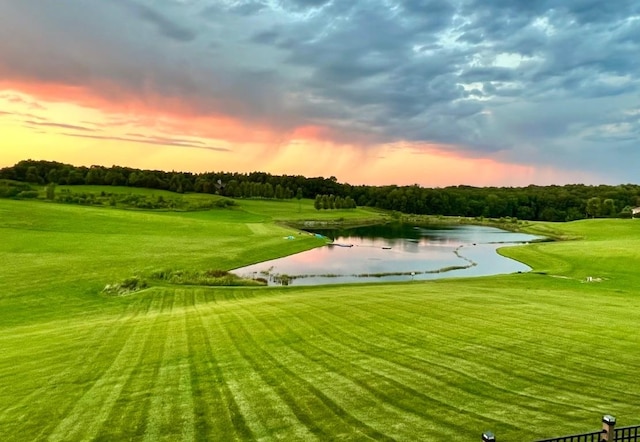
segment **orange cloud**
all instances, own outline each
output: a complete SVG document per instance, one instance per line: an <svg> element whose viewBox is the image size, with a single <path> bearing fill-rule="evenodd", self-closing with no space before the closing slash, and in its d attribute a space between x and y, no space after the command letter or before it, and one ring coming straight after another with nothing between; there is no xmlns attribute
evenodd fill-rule
<svg viewBox="0 0 640 442"><path fill-rule="evenodd" d="M253 123L249 124L227 116L220 112L209 112L202 114L183 100L173 97L167 97L146 91L140 96L133 95L112 85L106 84L99 85L100 93L95 93L96 84L90 88L61 84L9 81L0 79L0 90L17 91L32 97L40 102L72 104L79 107L97 110L104 115L99 123L103 126L128 124L174 135L190 135L215 139L223 139L230 142L254 142L278 144L282 136L266 126ZM301 128L300 134L307 132L310 128Z"/></svg>
<svg viewBox="0 0 640 442"><path fill-rule="evenodd" d="M523 186L533 183L567 182L569 175L564 171L512 164L494 159L465 157L455 146L404 142L374 145L348 144L337 141L337 135L327 128L316 125L306 125L284 131L261 124L249 123L227 116L223 112L200 114L184 101L147 92L140 98L106 84L98 95L93 89L59 84L45 84L0 80L0 90L10 91L0 96L7 108L0 115L3 137L0 141L0 165L10 165L24 158L55 160L81 165L102 164L118 164L132 167L200 172L219 170L244 172L264 171L276 174L299 174L307 176L335 176L341 181L357 184L383 185L388 184L410 185L416 183L431 187L464 184L480 186L493 185ZM575 177L574 182L584 181L584 177Z"/></svg>

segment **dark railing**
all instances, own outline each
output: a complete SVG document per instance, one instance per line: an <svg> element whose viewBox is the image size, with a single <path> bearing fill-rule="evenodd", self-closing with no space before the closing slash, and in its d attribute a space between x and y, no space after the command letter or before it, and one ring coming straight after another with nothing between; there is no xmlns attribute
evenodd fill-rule
<svg viewBox="0 0 640 442"><path fill-rule="evenodd" d="M601 442L601 437L603 433L603 429L595 432L572 435L560 437L544 439L535 442Z"/></svg>
<svg viewBox="0 0 640 442"><path fill-rule="evenodd" d="M616 428L616 421L615 417L606 414L602 419L603 426L602 430L592 432L539 440L535 442L640 442L640 425L631 426ZM494 434L490 432L482 433L482 442L496 442L496 438Z"/></svg>
<svg viewBox="0 0 640 442"><path fill-rule="evenodd" d="M636 426L631 426L616 428L615 431L614 442L635 442L640 441L640 425L634 425Z"/></svg>

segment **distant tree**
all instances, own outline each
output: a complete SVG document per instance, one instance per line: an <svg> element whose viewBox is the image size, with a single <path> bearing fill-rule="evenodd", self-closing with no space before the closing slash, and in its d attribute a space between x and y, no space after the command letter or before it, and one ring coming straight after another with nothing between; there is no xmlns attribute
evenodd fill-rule
<svg viewBox="0 0 640 442"><path fill-rule="evenodd" d="M273 198L275 194L273 186L269 183L265 183L264 186L264 195L262 195L266 198Z"/></svg>
<svg viewBox="0 0 640 442"><path fill-rule="evenodd" d="M574 207L570 207L567 211L565 221L572 221L576 220L581 219L583 218L583 214L578 209Z"/></svg>
<svg viewBox="0 0 640 442"><path fill-rule="evenodd" d="M322 205L322 209L327 210L330 208L329 199L328 195L324 194L321 198Z"/></svg>
<svg viewBox="0 0 640 442"><path fill-rule="evenodd" d="M564 221L566 218L566 214L564 211L560 211L552 207L547 207L543 209L540 215L540 219L543 221L550 221L554 222L559 221Z"/></svg>
<svg viewBox="0 0 640 442"><path fill-rule="evenodd" d="M239 197L245 198L249 196L248 189L248 183L245 181L243 181L238 184L237 189L238 187L238 193Z"/></svg>
<svg viewBox="0 0 640 442"><path fill-rule="evenodd" d="M68 184L72 185L76 185L85 184L85 175L81 169L73 169L69 174L68 180Z"/></svg>
<svg viewBox="0 0 640 442"><path fill-rule="evenodd" d="M46 199L50 200L54 200L55 198L55 192L56 184L52 182L53 183L49 183L45 188L46 194Z"/></svg>
<svg viewBox="0 0 640 442"><path fill-rule="evenodd" d="M356 202L349 196L348 195L345 199L344 203L344 207L350 209L356 208Z"/></svg>
<svg viewBox="0 0 640 442"><path fill-rule="evenodd" d="M603 216L612 217L616 216L616 209L614 200L610 198L608 198L603 201L601 209L601 213Z"/></svg>
<svg viewBox="0 0 640 442"><path fill-rule="evenodd" d="M262 186L260 183L254 182L250 182L249 185L249 197L261 197L263 194L262 190Z"/></svg>
<svg viewBox="0 0 640 442"><path fill-rule="evenodd" d="M322 199L321 195L317 194L314 203L314 208L319 211L322 207Z"/></svg>
<svg viewBox="0 0 640 442"><path fill-rule="evenodd" d="M242 195L242 191L240 186L237 181L238 180L230 180L227 185L226 191L227 195L232 197L235 198L240 198Z"/></svg>
<svg viewBox="0 0 640 442"><path fill-rule="evenodd" d="M114 186L121 186L126 185L127 181L122 172L113 170L109 170L104 177L104 184Z"/></svg>
<svg viewBox="0 0 640 442"><path fill-rule="evenodd" d="M173 192L182 193L183 193L182 180L180 174L173 174L170 179L169 184L169 190Z"/></svg>
<svg viewBox="0 0 640 442"><path fill-rule="evenodd" d="M212 184L212 182L206 178L200 177L198 179L197 177L195 184L195 188L196 192L207 193L212 193L214 188L215 188Z"/></svg>
<svg viewBox="0 0 640 442"><path fill-rule="evenodd" d="M591 197L587 202L586 211L588 216L594 218L600 214L601 206L601 199L598 197Z"/></svg>
<svg viewBox="0 0 640 442"><path fill-rule="evenodd" d="M26 173L25 181L29 182L30 183L40 183L40 177L38 176L37 169L35 166L29 166Z"/></svg>
<svg viewBox="0 0 640 442"><path fill-rule="evenodd" d="M485 200L485 209L483 213L483 216L491 218L498 218L506 215L506 204L505 200L492 193L487 196ZM442 211L442 213L446 213L446 211Z"/></svg>
<svg viewBox="0 0 640 442"><path fill-rule="evenodd" d="M59 174L57 169L52 169L48 172L47 177L47 179L49 183L58 183L59 179Z"/></svg>
<svg viewBox="0 0 640 442"><path fill-rule="evenodd" d="M140 181L140 178L138 173L136 172L134 172L130 174L128 180L128 186L133 187L137 187Z"/></svg>
<svg viewBox="0 0 640 442"><path fill-rule="evenodd" d="M303 196L302 188L300 187L298 187L296 194L296 198L298 201L298 212L301 212L301 200Z"/></svg>
<svg viewBox="0 0 640 442"><path fill-rule="evenodd" d="M96 166L92 166L89 170L86 176L85 180L86 184L93 185L100 185L104 184L104 172L103 168Z"/></svg>

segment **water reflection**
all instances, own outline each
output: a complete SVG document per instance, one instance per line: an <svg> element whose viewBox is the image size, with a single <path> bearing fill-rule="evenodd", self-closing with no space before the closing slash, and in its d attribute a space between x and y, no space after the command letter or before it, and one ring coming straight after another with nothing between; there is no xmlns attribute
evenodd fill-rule
<svg viewBox="0 0 640 442"><path fill-rule="evenodd" d="M286 257L236 269L234 273L246 277L266 279L270 285L313 285L357 282L426 280L439 278L481 276L529 271L529 267L516 261L503 257L497 253L496 249L503 246L524 243L540 237L510 232L494 228L478 226L454 226L425 228L402 225L383 225L341 230L316 231L333 240L333 244Z"/></svg>

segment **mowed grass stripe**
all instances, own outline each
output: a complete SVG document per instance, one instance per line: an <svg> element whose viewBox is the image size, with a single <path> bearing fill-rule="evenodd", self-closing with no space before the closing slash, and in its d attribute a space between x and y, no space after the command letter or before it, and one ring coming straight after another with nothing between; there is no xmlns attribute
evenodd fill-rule
<svg viewBox="0 0 640 442"><path fill-rule="evenodd" d="M510 380L514 377L518 377L512 365L513 361L518 361L518 358L511 358L507 352L497 353L489 351L483 351L485 362L481 365L472 368L473 371L478 371L482 373L487 365L494 365L497 370L508 371L502 376L495 377L496 379L505 378L509 380L509 383L505 384L506 388L515 392L519 391L516 385L511 385ZM592 409L594 403L598 403L600 408L606 407L606 403L612 404L612 393L607 393L608 397L605 398L604 405L597 399L606 390L599 388L603 383L607 383L609 378L598 377L600 378L593 378L597 381L589 385L589 389L593 388L595 398L585 398L593 404L587 408ZM557 397L556 388L563 389L561 376L558 380L558 386L549 386L543 394L552 399ZM572 410L576 409L582 402L583 397L572 397L564 398L567 403L567 407ZM524 370L528 369L533 370L537 368L536 361L533 357L524 364ZM473 347L480 348L477 341L477 337L481 336L490 336L486 331L480 334L476 331L470 338L476 337L472 342ZM412 346L416 346L417 342L415 342L416 332L409 332L407 335L409 339L407 342L408 347ZM542 385L543 391L546 386L540 381L533 378L528 386L529 390L532 387L538 388ZM584 395L585 385L576 384L575 388L568 387L569 392L578 392ZM396 326L400 328L414 322L408 319L396 320ZM448 365L456 369L460 362L465 362L458 358L450 361ZM435 354L433 356L425 355L427 358L432 360L436 364L442 358ZM450 333L457 329L450 321L445 328ZM480 353L477 355L469 354L470 360L483 359L483 355ZM555 363L563 365L562 352L559 353ZM621 389L620 393L629 397L629 394L634 394L633 390L629 391L627 383L627 388L626 392ZM445 341L440 346L438 351L445 351L449 344ZM384 347L393 348L393 342L380 342ZM542 373L553 373L555 366L550 365L547 371L543 370ZM388 318L380 317L376 321L380 323L388 323ZM350 317L357 316L352 310L345 315ZM415 305L411 311L411 315L415 312L417 307ZM462 315L458 321L464 322L465 318ZM589 366L585 363L583 367L588 370ZM359 322L365 321L362 319L355 319ZM532 330L532 335L535 336L535 330ZM575 367L573 372L568 372L575 375ZM502 355L502 361L498 356ZM455 316L449 315L450 319ZM491 354L491 358L486 356ZM458 355L452 355L453 358Z"/></svg>
<svg viewBox="0 0 640 442"><path fill-rule="evenodd" d="M442 297L442 301L449 303L446 309L431 309L430 317L449 322L452 314L469 324L470 334L477 336L477 329L491 324L492 336L510 339L521 336L529 345L540 341L541 336L551 339L559 344L571 344L573 352L582 352L588 350L594 354L594 349L591 342L594 330L602 330L602 335L613 338L619 343L636 345L638 341L637 337L627 334L628 328L636 326L634 321L625 321L626 313L638 300L628 299L626 309L618 305L608 297L595 297L583 305L575 305L575 292L582 293L579 283L568 285L567 290L573 289L572 296L550 295L537 289L529 289L527 299L522 301L516 298L508 299L501 293L495 296L495 290L489 291L479 288L475 289L476 294L472 297L453 296L449 299ZM396 300L418 308L424 306L424 300L413 294ZM520 327L523 322L536 325L537 333L534 337L529 329ZM571 322L571 327L558 327ZM596 351L605 351L604 346ZM619 333L618 329L623 329L625 333Z"/></svg>
<svg viewBox="0 0 640 442"><path fill-rule="evenodd" d="M249 330L261 330L246 324L247 316L240 313L238 309L234 309L233 314L236 320L232 324L243 334L245 342L249 343L258 350L260 355L270 361L274 367L289 379L293 379L301 385L310 394L306 397L317 399L337 417L346 424L351 431L366 437L384 440L389 439L386 435L355 417L341 405L335 395L329 395L327 389L331 384L322 385L323 389L316 383L317 379L307 379L307 373L314 371L307 364L305 372L298 372L294 369L298 366L293 359L287 360L284 356L287 351L287 346L278 346L279 350L277 354L270 353L267 348L260 344ZM256 333L261 339L264 335ZM269 328L264 331L270 333Z"/></svg>
<svg viewBox="0 0 640 442"><path fill-rule="evenodd" d="M441 335L438 339L439 345L437 353L422 349L421 358L439 362L433 366L454 367L453 371L482 382L484 386L479 385L480 390L474 393L479 398L485 396L484 390L492 394L499 389L503 396L515 396L510 399L525 404L532 401L532 407L527 407L538 411L547 410L554 405L562 405L571 410L594 411L593 406L587 404L597 402L597 398L585 392L578 380L578 374L573 370L559 375L558 365L540 360L540 352L534 350L529 353L520 351L519 342L509 342L507 338L502 340L503 344L497 343L486 343L454 339ZM407 329L406 335L409 342L413 342L416 332ZM556 350L556 364L563 357L569 357ZM529 343L526 348L539 348ZM398 328L405 322L397 320ZM494 391L485 388L492 385ZM560 395L561 390L566 394Z"/></svg>
<svg viewBox="0 0 640 442"><path fill-rule="evenodd" d="M398 334L398 339L404 335L407 346L416 346L415 338L428 329L429 333L428 343L439 343L438 354L450 346L456 348L456 354L450 354L454 367L459 362L464 363L459 350L471 353L480 352L508 358L515 355L518 362L522 361L525 374L534 370L552 379L557 379L559 385L565 384L568 376L580 377L573 369L561 376L557 376L548 368L557 367L557 358L561 355L567 356L562 344L553 346L542 339L541 351L549 354L549 362L541 361L538 353L534 351L523 352L519 349L536 347L535 341L517 339L518 329L510 334L506 332L502 335L504 327L497 324L491 327L491 334L482 341L478 341L478 329L486 326L486 319L480 315L476 318L478 323L474 323L474 314L463 315L462 312L455 312L455 300L450 300L447 307L438 312L433 309L425 311L424 300L411 304L410 295L399 299L394 303L395 309L383 310L376 320L381 323L393 322L397 325L392 332ZM355 304L358 308L350 314L361 322L370 320L369 316L377 313L372 306ZM529 336L536 336L540 328L534 319L530 327L523 327L524 320L519 322L519 331L525 330ZM578 351L574 353L584 358L593 358L597 364L606 364L601 355L586 354ZM491 357L485 364L501 370L500 357ZM458 323L453 327L450 320L452 316L459 317ZM517 367L510 367L512 377L517 380L518 374L512 370ZM404 309L399 307L410 302L409 308ZM419 346L428 351L428 344ZM596 363L590 363L590 368ZM411 324L424 324L417 326ZM462 342L467 343L461 347ZM393 345L394 341L387 344Z"/></svg>
<svg viewBox="0 0 640 442"><path fill-rule="evenodd" d="M149 338L145 342L143 351L137 365L122 390L116 404L107 419L108 425L103 425L95 440L115 440L120 439L141 440L147 432L148 421L151 411L151 402L156 396L154 389L154 384L159 377L159 373L164 363L165 342L167 338L165 336L167 323L171 321L170 316L175 304L174 292L154 289L151 293L146 295L163 301L150 307L145 311L151 330ZM172 399L168 396L165 400Z"/></svg>
<svg viewBox="0 0 640 442"><path fill-rule="evenodd" d="M578 391L581 396L597 394L601 389L596 387L595 391L584 391L583 383L587 379L593 380L593 385L598 385L603 378L610 379L608 391L618 393L622 397L627 396L633 404L640 398L639 394L628 390L628 382L613 375L620 373L620 368L640 367L637 359L629 351L621 351L616 359L610 360L610 348L606 346L593 348L592 336L580 333L572 338L562 336L564 319L555 314L552 319L542 323L534 316L515 312L493 322L490 335L485 335L483 342L478 342L477 329L484 326L487 317L479 313L463 314L464 310L453 304L450 311L429 313L429 332L438 334L438 341L450 340L452 315L459 318L459 329L452 345L462 336L470 344L462 349L471 352L488 352L494 356L483 365L487 368L491 367L500 370L503 365L500 361L509 361L509 375L514 380L531 381L558 389ZM404 296L396 305L408 304L410 308L403 310L411 318L420 307L420 301L412 302L410 298ZM398 324L398 330L416 322L415 319L384 317L384 321L391 320ZM592 329L592 322L574 318L571 324L575 328L582 323L586 329ZM610 323L613 316L599 307L600 317L608 317ZM409 330L404 334L410 339L414 338L418 330ZM576 371L576 362L589 370ZM551 310L557 310L557 306L552 304L548 306L547 317ZM458 357L454 362L464 365L467 361ZM572 361L564 366L559 364L559 358L565 361ZM632 327L622 333L632 334ZM515 385L510 385L510 389L517 389ZM580 398L573 397L571 401L575 401ZM597 322L593 327L598 327Z"/></svg>
<svg viewBox="0 0 640 442"><path fill-rule="evenodd" d="M548 409L551 401L543 399L542 404L530 404L518 397L518 390L510 389L499 383L509 381L509 376L503 369L481 377L476 374L485 372L484 365L471 361L471 370L461 370L459 366L460 359L449 361L442 361L442 353L446 351L446 343L436 346L437 350L431 355L415 340L405 343L400 342L395 338L386 338L395 333L396 327L392 327L386 331L376 329L370 337L366 336L370 331L368 327L362 327L361 333L352 333L348 331L357 327L354 323L342 328L336 325L343 318L334 316L322 324L321 328L328 333L333 327L337 332L329 338L337 342L345 342L345 337L353 337L352 347L361 349L365 355L375 354L392 363L389 373L401 374L400 366L418 373L425 373L429 375L413 381L417 391L423 389L431 393L430 399L443 414L448 407L451 411L449 417L453 423L459 422L462 411L471 415L465 416L464 421L469 421L479 414L476 410L484 410L481 415L486 423L492 421L501 424L500 428L514 428L513 416L522 415L524 422L528 422L527 417ZM493 408L501 409L506 401L509 405L511 413L508 420L499 413L493 415L488 412ZM357 313L346 311L345 315L358 323ZM344 356L348 360L362 360L364 355ZM446 421L445 413L440 421ZM307 320L312 315L305 313Z"/></svg>
<svg viewBox="0 0 640 442"><path fill-rule="evenodd" d="M76 326L69 330L61 327L56 330L51 330L39 337L40 342L28 349L15 345L16 341L24 341L24 337L17 335L13 336L12 342L6 342L6 348L11 348L11 354L4 354L0 369L0 377L10 377L22 373L28 373L37 386L25 393L24 387L9 383L3 383L0 388L1 394L11 394L12 391L19 390L24 394L19 401L10 404L6 403L7 409L0 409L0 423L4 420L6 413L25 404L34 404L34 400L41 396L51 388L55 389L58 383L67 383L70 375L77 374L78 368L90 365L102 355L102 350L111 347L111 340L121 329L127 325L127 320L121 317L112 321L108 324L98 325L94 334L78 334L79 330ZM90 347L86 342L97 342L97 347ZM63 350L56 342L65 342ZM68 360L70 354L75 356L73 361ZM17 360L21 360L19 364L15 364Z"/></svg>
<svg viewBox="0 0 640 442"><path fill-rule="evenodd" d="M131 333L123 343L121 349L113 359L111 364L76 403L73 408L48 437L49 441L68 440L89 440L95 437L106 420L135 367L139 364L147 341L151 333L153 324L159 316L153 315L151 321L143 317L133 320L133 325ZM153 300L152 304L162 305L162 299Z"/></svg>
<svg viewBox="0 0 640 442"><path fill-rule="evenodd" d="M150 409L150 403L154 393L152 388L154 380L158 378L158 374L163 360L165 323L160 315L157 321L151 319L159 315L156 309L150 315L147 309L148 320L154 322L147 325L152 328L149 337L146 341L137 364L122 389L115 405L94 440L141 440L145 433ZM154 289L154 298L162 299L162 304L166 304L166 295Z"/></svg>
<svg viewBox="0 0 640 442"><path fill-rule="evenodd" d="M226 367L226 373L224 378L226 388L235 404L237 415L233 415L234 421L242 422L245 434L244 439L261 440L268 438L274 438L274 431L267 425L270 418L281 428L295 427L299 424L295 418L283 413L276 395L272 391L268 385L262 382L260 378L233 345L229 336L220 328L213 339L220 365ZM208 320L209 329L215 329L221 325ZM293 440L290 434L280 435L279 439L286 440ZM297 433L305 432L303 426ZM306 433L307 438L311 435Z"/></svg>
<svg viewBox="0 0 640 442"><path fill-rule="evenodd" d="M247 356L238 346L235 339L230 334L226 324L228 320L222 321L220 311L208 316L210 328L215 329L219 344L219 359L231 373L227 374L226 386L233 393L235 401L240 410L243 421L249 426L247 439L308 440L317 440L318 431L314 431L315 426L309 427L305 422L300 420L300 413L297 406L291 407L293 400L287 392L285 385L258 366L255 359Z"/></svg>
<svg viewBox="0 0 640 442"><path fill-rule="evenodd" d="M286 329L291 322L299 322L294 330L289 328L289 332L301 338L292 345L298 351L310 358L326 364L328 370L340 372L384 403L395 407L407 414L414 414L426 420L428 424L445 424L446 429L454 432L450 437L460 436L464 429L458 427L461 414L467 414L464 421L471 420L479 424L495 421L507 426L508 423L491 416L481 414L468 409L457 403L465 403L465 392L457 390L456 385L451 383L450 367L443 367L446 373L438 375L432 371L433 362L421 358L405 356L401 351L388 350L383 346L369 341L362 335L355 333L345 333L345 330L335 326L334 318L324 319L317 326L308 312L303 312L304 321L297 320L297 316L281 312L269 317L288 318L281 323ZM375 331L383 340L384 330ZM467 394L467 400L478 400L475 396L471 397ZM449 400L454 397L460 397L454 403ZM305 341L305 335L314 337ZM487 394L487 400L494 399ZM301 335L300 330L308 329ZM332 327L336 333L331 332Z"/></svg>
<svg viewBox="0 0 640 442"><path fill-rule="evenodd" d="M60 358L53 364L42 364L40 368L30 369L32 360L39 361L38 347L25 349L23 345L10 345L14 349L22 353L21 357L12 359L16 368L24 373L28 373L29 385L8 383L6 385L20 390L19 400L12 403L6 402L7 407L0 414L0 427L4 428L9 441L14 434L20 440L20 432L14 432L10 429L25 424L14 416L29 416L28 425L35 425L40 438L52 431L56 424L83 394L89 384L95 381L100 375L100 365L119 349L119 341L128 336L139 313L135 307L131 306L122 312L121 316L89 318L80 326L73 322L68 328L60 324L46 330L44 334L37 337L38 343L43 347L55 348ZM24 342L23 337L19 334L13 338L19 342ZM49 406L53 403L59 405L52 410ZM7 378L4 370L0 377Z"/></svg>
<svg viewBox="0 0 640 442"><path fill-rule="evenodd" d="M351 434L354 428L362 427L354 422L345 422L343 410L338 409L331 401L314 387L292 372L275 358L260 347L251 336L249 332L235 317L235 309L230 306L225 306L226 317L229 313L232 317L223 323L218 315L214 316L222 334L226 335L241 356L251 367L256 374L277 393L281 402L285 404L297 418L298 422L306 427L308 431L321 440L341 437L346 434Z"/></svg>
<svg viewBox="0 0 640 442"><path fill-rule="evenodd" d="M541 361L528 353L514 352L520 348L518 340L501 339L507 348L502 347L493 343L497 326L492 328L490 333L485 333L483 342L478 340L477 327L473 324L467 326L467 317L455 316L459 318L458 323L453 327L450 321L442 321L440 330L435 331L439 321L431 321L424 326L428 328L430 334L436 334L437 338L432 341L440 344L434 357L440 354L440 360L457 369L461 369L468 364L467 359L474 360L481 358L483 354L493 356L484 360L482 366L472 366L467 372L474 373L481 373L490 370L486 377L492 379L501 379L495 375L503 371L508 360L509 382L507 390L517 392L522 385L517 384L539 384L546 385L550 379L557 379L560 387L565 382L566 378L561 376L555 376L552 371L539 368ZM398 335L397 339L404 339L408 346L413 346L420 348L422 352L429 351L429 347L414 341L421 331L421 327L410 325L416 322L414 316L418 306L412 305L405 313L408 317L392 318L386 317L379 320L396 322L396 329L399 334L403 330L402 335ZM528 374L536 370L546 377L542 383L535 373L531 378ZM530 329L531 336L535 335L535 329ZM448 352L447 348L454 348L455 352ZM521 367L513 366L518 363L522 363ZM454 329L456 334L451 336Z"/></svg>
<svg viewBox="0 0 640 442"><path fill-rule="evenodd" d="M256 316L248 309L241 316L246 319L251 318L249 326L252 330L264 330L263 338L277 349L277 357L293 370L300 371L300 376L319 388L334 401L342 407L351 411L355 418L360 420L380 432L394 439L407 440L418 434L429 434L436 430L441 437L453 437L461 432L455 424L442 427L444 417L441 413L429 412L435 408L433 399L424 394L390 378L373 364L374 358L366 354L347 348L339 342L330 338L326 347L319 345L323 334L321 330L310 327L305 321L298 320L294 315L282 315L282 311L276 309L273 314ZM291 327L292 322L296 322L296 327Z"/></svg>
<svg viewBox="0 0 640 442"><path fill-rule="evenodd" d="M194 440L194 413L191 386L190 358L197 356L189 354L188 336L186 330L186 318L188 314L185 308L185 290L164 291L166 297L171 298L173 302L160 321L162 325L161 329L165 338L162 360L158 374L154 380L153 395L150 402L144 441L172 440Z"/></svg>
<svg viewBox="0 0 640 442"><path fill-rule="evenodd" d="M240 353L226 330L225 324L227 319L218 309L214 312L203 310L202 315L202 320L207 323L208 331L215 337L212 341L219 364L224 365L227 369L226 383L244 420L250 428L252 438L259 440L303 440L307 441L316 440L315 436L304 426L300 424L298 418L278 395L276 390L268 383L264 381L249 362ZM215 320L212 315L220 315L225 319L219 321ZM209 289L207 295L212 294Z"/></svg>
<svg viewBox="0 0 640 442"><path fill-rule="evenodd" d="M215 297L208 297L210 290L199 289L196 293L193 306L195 315L192 317L189 342L191 355L197 351L201 352L194 358L191 366L192 374L192 390L195 395L194 402L197 410L195 425L200 437L207 440L249 440L254 438L239 404L243 402L239 393L235 391L226 378L231 375L221 365L221 358L231 350L227 347L220 346L225 336L218 331L216 326L207 322L211 315L218 315L217 311L212 312L211 305L215 306Z"/></svg>

